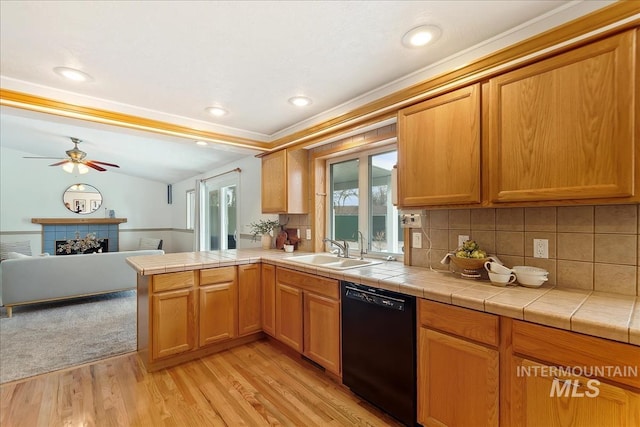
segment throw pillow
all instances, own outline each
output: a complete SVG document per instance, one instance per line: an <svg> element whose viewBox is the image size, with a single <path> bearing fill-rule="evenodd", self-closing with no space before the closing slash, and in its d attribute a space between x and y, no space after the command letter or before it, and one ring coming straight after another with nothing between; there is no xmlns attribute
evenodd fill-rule
<svg viewBox="0 0 640 427"><path fill-rule="evenodd" d="M0 242L0 261L8 258L7 255L10 252L14 252L22 254L31 256L32 254L30 243L30 241L20 241L16 242Z"/></svg>
<svg viewBox="0 0 640 427"><path fill-rule="evenodd" d="M144 250L152 250L159 249L161 239L147 238L142 237L144 238L140 238L139 248L137 249Z"/></svg>

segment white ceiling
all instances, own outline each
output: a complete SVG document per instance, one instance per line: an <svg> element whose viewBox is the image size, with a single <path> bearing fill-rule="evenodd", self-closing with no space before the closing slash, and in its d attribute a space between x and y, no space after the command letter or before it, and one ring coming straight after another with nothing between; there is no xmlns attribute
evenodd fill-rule
<svg viewBox="0 0 640 427"><path fill-rule="evenodd" d="M445 67L481 55L612 3L608 1L391 1L86 1L0 1L0 77L3 88L79 104L262 141L270 141L335 116L417 82ZM90 158L120 164L122 173L173 183L227 163L250 152L226 146L199 147L188 141L59 118L2 107L1 146L43 156L60 156L72 146L68 138L72 136L86 141L81 147ZM441 26L443 35L431 46L417 50L403 47L400 41L405 32L421 23ZM92 75L92 82L75 83L64 80L51 70L59 66L73 67ZM305 95L313 99L313 105L299 109L286 102L293 95ZM222 118L213 118L203 110L212 105L222 106L231 112Z"/></svg>

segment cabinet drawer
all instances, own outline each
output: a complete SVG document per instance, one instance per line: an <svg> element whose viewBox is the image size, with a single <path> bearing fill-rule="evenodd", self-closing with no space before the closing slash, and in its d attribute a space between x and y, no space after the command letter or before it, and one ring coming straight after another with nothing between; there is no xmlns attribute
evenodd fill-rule
<svg viewBox="0 0 640 427"><path fill-rule="evenodd" d="M460 307L419 299L419 321L421 325L460 336L474 341L498 347L499 342L499 317L491 314L476 311Z"/></svg>
<svg viewBox="0 0 640 427"><path fill-rule="evenodd" d="M338 300L340 296L339 282L337 280L333 279L324 278L309 274L299 272L282 268L277 268L277 279L278 283L283 283L306 290Z"/></svg>
<svg viewBox="0 0 640 427"><path fill-rule="evenodd" d="M186 272L180 272L159 274L153 276L152 292L158 292L177 289L187 288L193 286L195 282L195 271L188 271Z"/></svg>
<svg viewBox="0 0 640 427"><path fill-rule="evenodd" d="M616 382L626 384L640 389L640 376L624 376L624 370L632 368L638 370L640 366L640 347L632 345L553 328L514 320L512 330L513 352L522 355L564 366L573 367L614 367L622 369L622 374L614 372L608 369L600 369L604 375L594 375L603 378L608 378Z"/></svg>
<svg viewBox="0 0 640 427"><path fill-rule="evenodd" d="M236 280L236 266L229 266L227 267L221 267L217 268L207 269L200 270L200 285L207 285L211 284L224 283Z"/></svg>

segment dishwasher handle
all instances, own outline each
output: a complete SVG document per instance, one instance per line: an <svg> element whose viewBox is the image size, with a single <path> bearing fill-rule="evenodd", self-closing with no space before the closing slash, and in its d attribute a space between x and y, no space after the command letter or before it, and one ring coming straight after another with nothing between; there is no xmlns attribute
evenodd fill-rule
<svg viewBox="0 0 640 427"><path fill-rule="evenodd" d="M359 301L363 303L379 306L390 309L401 311L405 311L405 300L389 296L377 294L349 286L345 286L345 298L351 299Z"/></svg>

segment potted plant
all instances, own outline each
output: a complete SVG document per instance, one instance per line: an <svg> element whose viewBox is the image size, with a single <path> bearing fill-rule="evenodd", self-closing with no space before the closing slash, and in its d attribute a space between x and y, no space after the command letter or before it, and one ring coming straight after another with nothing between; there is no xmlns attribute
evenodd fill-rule
<svg viewBox="0 0 640 427"><path fill-rule="evenodd" d="M253 236L253 240L255 241L259 235L261 236L262 248L267 249L271 248L272 244L272 231L279 225L279 221L273 220L259 220L256 222L252 222L250 225L251 229L251 233Z"/></svg>

